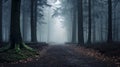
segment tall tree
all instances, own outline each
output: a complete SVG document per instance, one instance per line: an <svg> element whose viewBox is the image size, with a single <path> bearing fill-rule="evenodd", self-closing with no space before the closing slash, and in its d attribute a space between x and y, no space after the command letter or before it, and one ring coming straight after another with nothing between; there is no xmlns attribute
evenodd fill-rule
<svg viewBox="0 0 120 67"><path fill-rule="evenodd" d="M96 4L95 0L93 0L93 7L92 5L93 9L93 13L92 17L93 23L93 36L92 34L93 38L93 42L95 43L96 39L96 27L95 14L95 2Z"/></svg>
<svg viewBox="0 0 120 67"><path fill-rule="evenodd" d="M21 42L22 44L22 39L20 29L20 8L21 0L12 0L12 4L11 13L11 24L10 28L11 26L10 33L10 40L11 44L10 48L13 49L17 46L20 46Z"/></svg>
<svg viewBox="0 0 120 67"><path fill-rule="evenodd" d="M117 11L117 7L120 1L118 0L114 0L113 3L113 13L114 17L113 15L114 19L113 22L114 20L114 26L113 30L114 28L113 33L113 37L115 38L112 38L116 41L120 40L119 39L119 27L118 29L119 25L118 23L117 20L118 22L117 17L117 13L118 15Z"/></svg>
<svg viewBox="0 0 120 67"><path fill-rule="evenodd" d="M91 0L89 0L89 11L88 9L89 15L89 19L88 23L89 21L88 26L88 43L91 43L91 24L92 26L91 21Z"/></svg>
<svg viewBox="0 0 120 67"><path fill-rule="evenodd" d="M37 0L31 0L31 41L33 42L37 42Z"/></svg>
<svg viewBox="0 0 120 67"><path fill-rule="evenodd" d="M78 43L80 44L84 44L84 36L83 32L84 34L83 27L83 5L82 1L84 0L78 0L78 5L77 3L78 7L77 6L78 10Z"/></svg>
<svg viewBox="0 0 120 67"><path fill-rule="evenodd" d="M112 0L108 0L108 33L107 42L109 43L113 42L113 39L112 34L113 36L112 31Z"/></svg>
<svg viewBox="0 0 120 67"><path fill-rule="evenodd" d="M2 0L0 0L0 44L2 41Z"/></svg>
<svg viewBox="0 0 120 67"><path fill-rule="evenodd" d="M76 1L74 1L74 8L72 9L73 17L72 30L72 43L76 43L76 35L77 31L76 33L77 29L76 31L77 26L76 28L77 24L76 22L78 22L76 20L77 16L77 12Z"/></svg>
<svg viewBox="0 0 120 67"><path fill-rule="evenodd" d="M76 10L74 14L73 13L74 16L72 17L74 17L72 25L72 43L76 43L76 32L77 34L76 29L76 25L77 27L76 22Z"/></svg>
<svg viewBox="0 0 120 67"><path fill-rule="evenodd" d="M31 50L33 49L27 46L23 43L20 29L20 12L21 0L12 0L11 14L11 19L10 32L10 49L15 49L20 50L21 48L25 48Z"/></svg>

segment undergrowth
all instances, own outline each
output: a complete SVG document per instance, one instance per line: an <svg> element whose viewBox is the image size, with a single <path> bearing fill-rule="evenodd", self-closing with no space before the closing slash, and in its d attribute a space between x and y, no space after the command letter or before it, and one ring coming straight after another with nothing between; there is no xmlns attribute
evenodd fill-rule
<svg viewBox="0 0 120 67"><path fill-rule="evenodd" d="M26 49L22 49L18 51L19 50L13 49L9 49L11 50L8 50L4 52L0 52L0 63L4 63L7 62L7 63L11 62L15 62L21 60L26 60L24 59L35 57L33 56L37 55L37 52L35 51L31 51Z"/></svg>

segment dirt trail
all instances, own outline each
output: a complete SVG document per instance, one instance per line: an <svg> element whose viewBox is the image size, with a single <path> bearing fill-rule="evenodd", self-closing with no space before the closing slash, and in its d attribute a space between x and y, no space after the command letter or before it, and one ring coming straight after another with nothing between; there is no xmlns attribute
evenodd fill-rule
<svg viewBox="0 0 120 67"><path fill-rule="evenodd" d="M77 53L73 50L68 47L70 46L66 46L62 45L63 46L57 45L51 45L53 46L49 46L47 50L46 48L46 52L45 50L43 55L42 53L43 56L37 61L34 61L26 63L12 64L3 65L3 67L116 67L114 66L115 65L111 66L108 64L104 62L96 60L96 59L85 56L82 55Z"/></svg>

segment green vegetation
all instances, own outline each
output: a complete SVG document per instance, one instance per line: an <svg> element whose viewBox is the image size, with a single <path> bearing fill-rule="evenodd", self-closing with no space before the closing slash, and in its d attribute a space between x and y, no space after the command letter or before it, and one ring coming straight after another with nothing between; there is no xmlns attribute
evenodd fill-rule
<svg viewBox="0 0 120 67"><path fill-rule="evenodd" d="M9 49L9 45L1 48L0 51L0 63L9 62L7 63L11 62L15 62L21 60L26 60L24 59L35 57L33 56L38 55L37 51L36 51L24 44L24 47L26 48L18 48L20 47L16 45L14 49Z"/></svg>

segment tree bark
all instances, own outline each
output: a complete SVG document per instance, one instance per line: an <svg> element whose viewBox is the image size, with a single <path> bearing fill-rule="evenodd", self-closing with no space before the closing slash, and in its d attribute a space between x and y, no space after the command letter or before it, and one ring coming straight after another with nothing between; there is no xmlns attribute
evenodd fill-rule
<svg viewBox="0 0 120 67"><path fill-rule="evenodd" d="M93 41L95 44L96 40L96 27L95 14L95 2L96 4L95 0L93 0L93 14L92 19L93 17L92 21L93 19L93 36L92 34L93 38Z"/></svg>
<svg viewBox="0 0 120 67"><path fill-rule="evenodd" d="M37 0L31 0L31 42L37 42Z"/></svg>
<svg viewBox="0 0 120 67"><path fill-rule="evenodd" d="M33 49L24 44L22 38L20 28L20 12L21 4L21 0L12 0L11 14L11 19L10 32L10 46L7 50L6 48L5 51L10 49L21 50L19 49L23 48L33 51Z"/></svg>
<svg viewBox="0 0 120 67"><path fill-rule="evenodd" d="M108 0L108 33L107 42L109 43L113 42L113 39L112 34L113 36L112 31L112 0Z"/></svg>
<svg viewBox="0 0 120 67"><path fill-rule="evenodd" d="M74 10L72 10L73 14L73 18L72 29L72 43L76 43L76 35L77 31L76 33L77 29L76 31L77 26L76 28L77 24L76 21L77 15L76 6L74 8ZM75 0L74 5L77 5L76 4L76 2Z"/></svg>
<svg viewBox="0 0 120 67"><path fill-rule="evenodd" d="M72 31L72 43L76 43L76 11L74 14L73 24L71 25L73 25L72 28L73 26Z"/></svg>
<svg viewBox="0 0 120 67"><path fill-rule="evenodd" d="M11 13L11 24L10 28L11 26L10 33L10 40L11 44L10 49L13 49L17 46L22 46L20 45L23 41L22 40L20 29L20 10L21 0L12 0L12 4Z"/></svg>
<svg viewBox="0 0 120 67"><path fill-rule="evenodd" d="M89 17L88 30L88 42L90 45L91 41L91 24L92 26L91 21L91 0L89 0Z"/></svg>
<svg viewBox="0 0 120 67"><path fill-rule="evenodd" d="M80 44L84 44L84 35L83 32L84 34L83 27L83 5L82 0L78 0L78 43Z"/></svg>

